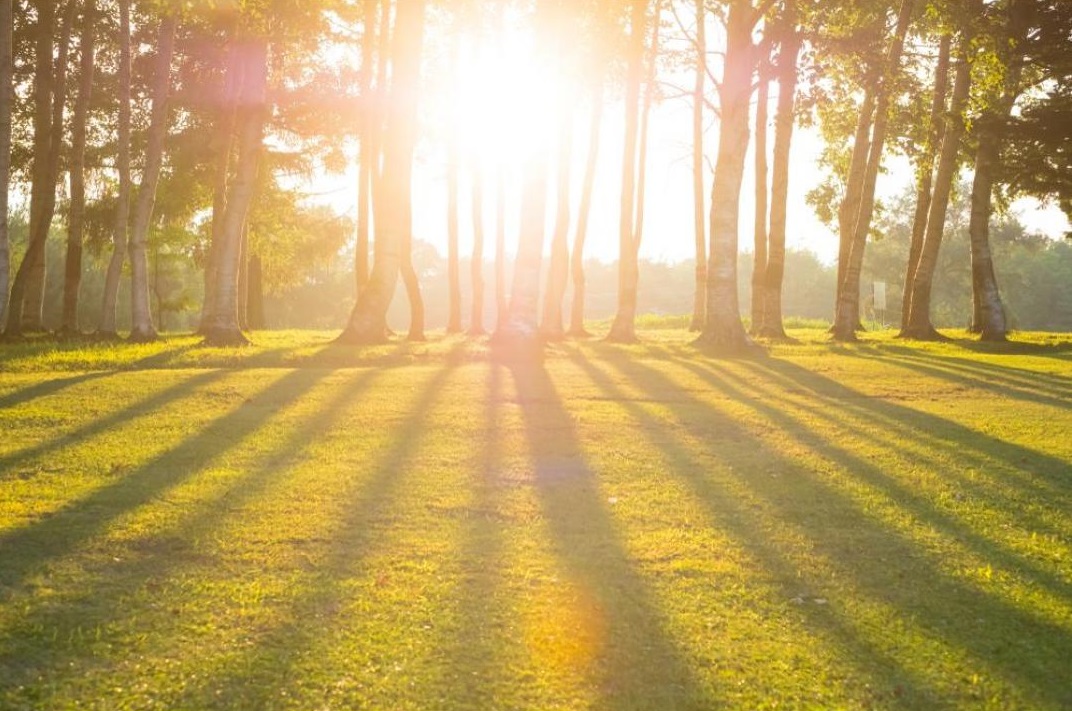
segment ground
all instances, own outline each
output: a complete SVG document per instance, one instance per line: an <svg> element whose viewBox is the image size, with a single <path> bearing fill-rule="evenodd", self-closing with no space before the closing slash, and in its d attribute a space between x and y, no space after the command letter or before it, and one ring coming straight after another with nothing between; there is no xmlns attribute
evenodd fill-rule
<svg viewBox="0 0 1072 711"><path fill-rule="evenodd" d="M485 344L455 337L366 348L332 345L327 333L254 333L252 348L204 349L193 336L140 345L26 343L0 347L0 708L203 709L1072 709L1072 347L1067 336L1019 335L1022 345L985 347L963 340L918 346L870 333L860 345L834 346L821 331L795 331L799 344L770 346L766 356L722 360L691 347L684 331L642 331L640 344L567 343L548 347L546 359L512 364L489 358Z"/></svg>

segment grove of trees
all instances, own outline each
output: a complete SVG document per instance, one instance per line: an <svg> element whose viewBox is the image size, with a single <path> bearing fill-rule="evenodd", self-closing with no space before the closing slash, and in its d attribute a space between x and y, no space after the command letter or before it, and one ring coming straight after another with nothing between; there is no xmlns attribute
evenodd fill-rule
<svg viewBox="0 0 1072 711"><path fill-rule="evenodd" d="M597 182L615 186L619 246L608 341L633 342L646 288L679 293L678 270L643 263L652 107L662 102L689 101L693 209L691 234L658 236L696 245L684 301L674 301L703 347L725 352L750 349L754 338L785 339L784 320L806 293L824 295L835 340L852 342L868 320L869 282L888 282L902 338L941 339L937 325L962 324L988 341L1003 341L1015 327L1069 328L1070 247L1030 236L1004 215L1012 199L1030 195L1072 212L1072 7L1066 0L408 0L0 0L0 323L7 340L50 330L63 337L154 339L160 330L190 327L218 346L246 343L248 330L265 326L266 302L299 323L304 299L311 326L330 313L344 343L378 343L392 336L388 316L401 289L409 309L409 339L424 339L428 313L444 311L447 330L481 337L490 328L493 346L527 349L548 340L585 336L586 300L592 300L593 264L585 255ZM787 248L789 194L807 190L814 209L839 234L839 260L829 269ZM431 209L413 189L417 165L436 165L443 175L447 263L414 234L414 214ZM305 195L318 176L343 170L354 163L356 214L344 217ZM790 184L795 128L816 127L825 142L816 185ZM883 202L879 188L893 159L910 161L916 180L911 194ZM600 171L602 133L611 114L623 125L618 172ZM282 306L271 296L289 289L296 302ZM746 223L753 227L745 259L740 241ZM792 282L819 274L811 292ZM744 215L746 190L756 209ZM473 249L462 255L462 229Z"/></svg>

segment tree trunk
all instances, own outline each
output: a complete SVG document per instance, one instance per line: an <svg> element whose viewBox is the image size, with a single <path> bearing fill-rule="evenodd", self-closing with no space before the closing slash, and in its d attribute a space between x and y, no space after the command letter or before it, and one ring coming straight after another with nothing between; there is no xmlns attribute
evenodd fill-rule
<svg viewBox="0 0 1072 711"><path fill-rule="evenodd" d="M120 53L118 69L118 97L117 152L116 165L119 183L116 211L113 227L113 251L106 275L98 334L104 337L116 337L116 307L123 265L127 251L130 208L131 178L130 166L131 132L131 49L130 26L130 0L119 0L120 28Z"/></svg>
<svg viewBox="0 0 1072 711"><path fill-rule="evenodd" d="M386 314L394 295L402 263L402 252L411 233L412 217L411 173L416 126L416 118L424 21L424 1L415 0L398 4L390 49L393 72L388 98L383 150L383 165L376 196L376 205L374 262L367 287L358 297L345 329L337 340L341 343L359 344L380 343L386 341ZM381 33L381 44L387 44L387 33Z"/></svg>
<svg viewBox="0 0 1072 711"><path fill-rule="evenodd" d="M769 91L769 78L765 57L759 60L758 69L759 75L755 118L754 173L754 255L751 285L751 334L756 335L765 327L763 291L767 266L768 220L768 209L767 205L768 193L767 134Z"/></svg>
<svg viewBox="0 0 1072 711"><path fill-rule="evenodd" d="M484 294L485 290L483 273L484 267L484 244L485 238L482 165L476 159L472 167L471 206L474 239L470 267L470 276L472 287L472 297L470 326L468 332L469 336L480 336L485 334L483 320Z"/></svg>
<svg viewBox="0 0 1072 711"><path fill-rule="evenodd" d="M935 158L944 137L945 125L944 118L948 81L951 35L947 32L941 38L934 82L934 92L930 117L930 130L917 169L917 194L906 274L902 293L901 326L902 331L907 327L909 311L910 295L916 268L923 243L931 197Z"/></svg>
<svg viewBox="0 0 1072 711"><path fill-rule="evenodd" d="M53 35L55 24L56 4L49 0L38 3L38 20L35 38L35 67L33 97L34 101L32 179L28 246L12 283L5 333L8 337L18 336L24 331L41 327L40 297L35 298L35 291L43 291L45 248L55 202L56 183L52 173L53 153L58 154L60 147L52 145L55 137L54 114L54 92L59 64L53 65Z"/></svg>
<svg viewBox="0 0 1072 711"><path fill-rule="evenodd" d="M400 275L405 288L410 306L410 322L407 340L418 342L426 340L425 331L425 309L418 277L413 263L412 230L408 229L402 236Z"/></svg>
<svg viewBox="0 0 1072 711"><path fill-rule="evenodd" d="M362 57L359 81L361 102L360 135L360 148L355 249L355 297L364 289L369 277L369 239L372 183L379 157L379 147L378 143L379 123L376 117L379 109L372 92L373 64L375 60L376 18L379 0L363 0L363 20Z"/></svg>
<svg viewBox="0 0 1072 711"><path fill-rule="evenodd" d="M584 338L590 335L584 326L586 283L583 258L593 195L599 153L605 79L600 69L593 84L586 164L578 210L577 223L571 258L571 274L573 289L569 335L573 337Z"/></svg>
<svg viewBox="0 0 1072 711"><path fill-rule="evenodd" d="M506 230L505 221L505 170L501 164L497 167L496 210L495 274L496 322L496 331L502 330L508 317L509 310L506 292L506 266L505 243Z"/></svg>
<svg viewBox="0 0 1072 711"><path fill-rule="evenodd" d="M132 268L132 327L130 339L136 342L148 342L157 339L157 333L152 320L149 295L147 247L149 231L163 159L165 141L168 125L168 96L171 80L171 67L177 23L175 15L167 15L161 20L155 70L152 103L145 155L145 165L138 192L133 218L130 245L130 257Z"/></svg>
<svg viewBox="0 0 1072 711"><path fill-rule="evenodd" d="M779 88L773 152L769 239L765 280L761 286L762 291L764 323L758 335L772 339L786 339L782 314L782 290L784 271L791 141L793 132L797 75L797 63L802 41L801 35L796 26L796 7L794 2L786 2L777 77Z"/></svg>
<svg viewBox="0 0 1072 711"><path fill-rule="evenodd" d="M213 346L230 346L248 344L239 322L238 275L242 253L243 234L255 189L267 107L268 44L265 38L252 38L241 47L240 56L242 81L237 100L238 105L235 122L237 150L235 176L229 187L220 235L221 239L216 274L216 304L212 309L212 319L204 330L205 344Z"/></svg>
<svg viewBox="0 0 1072 711"><path fill-rule="evenodd" d="M263 263L259 255L251 254L247 263L247 270L246 311L248 328L252 330L260 330L265 328L263 278Z"/></svg>
<svg viewBox="0 0 1072 711"><path fill-rule="evenodd" d="M69 171L70 199L61 331L68 334L79 334L78 311L79 290L81 278L85 207L85 157L87 124L93 84L95 60L96 11L95 0L85 0L80 37L80 82L72 125L72 139Z"/></svg>
<svg viewBox="0 0 1072 711"><path fill-rule="evenodd" d="M707 274L705 212L703 178L704 163L703 156L703 121L705 77L707 72L706 61L706 12L704 0L695 0L695 11L697 22L695 47L696 55L696 62L692 112L692 161L695 251L695 291L692 318L688 329L695 332L702 330L706 314L706 288Z"/></svg>
<svg viewBox="0 0 1072 711"><path fill-rule="evenodd" d="M556 217L551 247L551 257L545 295L541 330L547 340L562 340L566 334L563 325L563 304L569 277L569 254L568 235L570 223L570 189L573 135L572 97L564 97L558 127L558 146L556 186L557 190Z"/></svg>
<svg viewBox="0 0 1072 711"><path fill-rule="evenodd" d="M462 332L459 241L459 152L460 130L458 113L454 112L450 117L447 129L447 155L446 172L447 194L447 232L448 284L449 288L447 333L458 333ZM456 19L450 32L448 65L451 77L456 77L459 66L458 51L460 28ZM456 80L453 87L455 99L460 97Z"/></svg>
<svg viewBox="0 0 1072 711"><path fill-rule="evenodd" d="M743 169L749 138L749 98L751 94L752 60L753 47L751 35L755 22L752 4L744 0L734 0L730 3L727 24L727 42L724 73L720 88L721 110L718 151L711 194L709 266L708 272L706 316L704 327L696 344L723 352L740 352L754 346L741 323L738 295L738 218Z"/></svg>
<svg viewBox="0 0 1072 711"><path fill-rule="evenodd" d="M619 236L618 302L616 315L606 338L609 342L628 343L635 342L635 317L637 306L638 272L635 214L637 153L639 134L640 112L640 88L642 83L646 18L646 0L632 0L630 18L630 38L625 96L624 135L622 157L622 178L620 195Z"/></svg>
<svg viewBox="0 0 1072 711"><path fill-rule="evenodd" d="M909 300L909 315L906 326L899 335L903 337L924 340L936 340L942 338L930 321L930 301L933 279L943 235L946 215L953 180L957 171L958 154L965 127L964 115L970 90L971 72L972 37L965 29L960 44L960 56L958 60L949 113L946 119L946 127L937 170L924 240L915 272Z"/></svg>
<svg viewBox="0 0 1072 711"><path fill-rule="evenodd" d="M877 93L875 113L865 170L852 230L847 264L843 271L838 291L838 299L834 327L834 339L842 341L855 341L859 322L860 281L864 255L874 209L874 198L889 118L890 99L893 92L891 85L900 69L900 59L913 8L913 0L902 0L898 16L895 32L884 63L885 69Z"/></svg>
<svg viewBox="0 0 1072 711"><path fill-rule="evenodd" d="M8 295L10 284L10 245L8 224L9 210L9 194L11 171L12 109L14 100L13 81L13 0L0 0L0 329L4 328L7 318Z"/></svg>

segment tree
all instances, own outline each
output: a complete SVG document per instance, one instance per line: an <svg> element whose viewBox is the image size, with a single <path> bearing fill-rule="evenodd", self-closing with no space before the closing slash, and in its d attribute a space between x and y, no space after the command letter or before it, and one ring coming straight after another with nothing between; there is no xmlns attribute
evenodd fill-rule
<svg viewBox="0 0 1072 711"><path fill-rule="evenodd" d="M692 153L695 259L695 272L696 286L690 331L700 331L705 321L706 309L706 286L707 276L705 210L703 178L704 163L703 144L703 127L705 88L705 78L707 73L706 12L704 0L695 0L696 30L694 46L696 55L694 84L692 100Z"/></svg>
<svg viewBox="0 0 1072 711"><path fill-rule="evenodd" d="M13 0L0 0L0 328L5 324L7 312L10 268L10 245L8 224L9 216L9 195L11 172L12 108L14 98L13 81Z"/></svg>

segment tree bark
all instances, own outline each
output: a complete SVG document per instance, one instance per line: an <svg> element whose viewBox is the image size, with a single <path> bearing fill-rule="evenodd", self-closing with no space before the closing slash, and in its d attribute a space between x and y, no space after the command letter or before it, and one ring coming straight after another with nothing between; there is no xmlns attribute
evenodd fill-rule
<svg viewBox="0 0 1072 711"><path fill-rule="evenodd" d="M944 138L945 124L944 118L948 80L951 39L950 33L945 33L941 38L934 82L934 92L930 117L930 130L917 169L917 193L906 274L902 294L901 325L902 332L907 326L909 311L910 295L916 268L922 248L932 194L932 186L936 155Z"/></svg>
<svg viewBox="0 0 1072 711"><path fill-rule="evenodd" d="M760 59L758 65L759 78L758 82L755 121L754 164L754 200L755 204L753 233L754 237L754 251L753 270L751 282L751 334L756 335L765 327L763 291L767 266L768 222L768 193L767 134L769 91L769 79L765 57Z"/></svg>
<svg viewBox="0 0 1072 711"><path fill-rule="evenodd" d="M692 113L692 161L695 251L695 290L693 310L689 330L694 332L702 330L706 314L706 288L707 274L705 212L703 178L704 163L703 156L703 127L704 91L706 72L706 12L704 0L695 0L695 11L697 22L695 46L696 60Z"/></svg>
<svg viewBox="0 0 1072 711"><path fill-rule="evenodd" d="M95 62L96 8L95 0L85 0L80 35L80 82L72 124L72 138L69 169L70 199L61 331L68 334L79 334L78 311L79 291L82 272L82 260L85 208L85 157L88 115L92 92Z"/></svg>
<svg viewBox="0 0 1072 711"><path fill-rule="evenodd" d="M912 0L902 0L898 15L895 32L884 63L885 68L877 93L871 139L852 230L847 264L844 269L838 291L838 298L833 334L836 341L854 341L859 323L860 280L864 255L874 209L874 198L889 119L892 84L900 68L900 59L914 4Z"/></svg>
<svg viewBox="0 0 1072 711"><path fill-rule="evenodd" d="M733 0L729 6L727 25L727 42L723 79L719 90L721 111L718 148L711 197L706 317L704 327L696 343L700 346L722 352L740 352L754 346L742 325L737 291L738 223L739 205L745 157L749 140L749 98L751 94L752 60L753 46L751 36L755 21L755 10L747 0Z"/></svg>
<svg viewBox="0 0 1072 711"><path fill-rule="evenodd" d="M113 251L106 275L98 336L116 337L116 307L123 265L127 251L130 209L131 177L130 165L131 133L131 49L130 26L130 0L119 0L120 40L120 53L118 69L118 93L117 152L116 165L119 183L116 212L113 227Z"/></svg>
<svg viewBox="0 0 1072 711"><path fill-rule="evenodd" d="M396 10L395 28L390 43L390 54L393 71L390 89L387 93L387 110L383 149L383 162L376 202L374 262L367 287L358 297L345 329L337 340L341 343L362 344L385 342L387 336L386 314L394 295L402 263L402 251L412 230L411 172L416 128L416 118L424 24L424 2L419 0L399 4ZM381 33L381 43L387 43L387 33Z"/></svg>
<svg viewBox="0 0 1072 711"><path fill-rule="evenodd" d="M924 240L915 272L909 300L909 315L906 326L899 335L905 338L924 340L937 340L942 338L930 321L930 300L933 280L944 230L946 212L957 167L960 144L965 129L964 116L971 85L971 70L972 36L965 28L962 36L949 113L946 119L946 127L937 170Z"/></svg>
<svg viewBox="0 0 1072 711"><path fill-rule="evenodd" d="M781 46L777 69L779 89L773 151L769 239L765 280L761 286L762 291L764 324L757 334L772 339L786 339L782 313L782 290L784 271L791 141L793 133L797 76L797 63L802 41L802 37L796 26L796 2L787 1L783 15Z"/></svg>
<svg viewBox="0 0 1072 711"><path fill-rule="evenodd" d="M237 158L234 178L229 187L220 235L221 239L216 274L216 305L212 310L212 318L204 330L205 345L218 346L244 345L248 343L239 323L238 292L238 275L242 251L243 233L256 186L267 107L268 46L266 38L250 38L240 46L240 55L242 82L238 94L235 124L236 128Z"/></svg>
<svg viewBox="0 0 1072 711"><path fill-rule="evenodd" d="M171 68L177 24L177 16L167 15L161 20L155 69L152 103L145 155L145 165L139 188L133 218L130 245L130 257L132 268L132 328L129 339L136 342L147 342L157 339L157 334L152 318L149 295L147 245L159 178L163 163L164 147L168 126L168 97L171 81Z"/></svg>
<svg viewBox="0 0 1072 711"><path fill-rule="evenodd" d="M3 329L7 319L8 296L10 284L10 244L8 224L9 210L9 194L11 171L12 109L14 100L13 81L13 0L0 0L0 329Z"/></svg>
<svg viewBox="0 0 1072 711"><path fill-rule="evenodd" d="M640 88L642 83L646 18L646 0L631 0L629 50L627 61L624 122L625 126L622 156L622 178L620 195L618 300L617 311L606 340L611 342L628 343L635 342L635 317L637 305L638 273L638 262L635 214L637 157L640 117Z"/></svg>
<svg viewBox="0 0 1072 711"><path fill-rule="evenodd" d="M593 83L586 163L578 209L577 224L571 254L571 276L573 288L570 323L568 334L572 337L582 338L590 336L584 326L586 282L583 258L587 234L599 154L605 79L600 69Z"/></svg>

